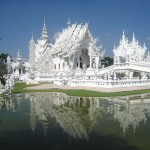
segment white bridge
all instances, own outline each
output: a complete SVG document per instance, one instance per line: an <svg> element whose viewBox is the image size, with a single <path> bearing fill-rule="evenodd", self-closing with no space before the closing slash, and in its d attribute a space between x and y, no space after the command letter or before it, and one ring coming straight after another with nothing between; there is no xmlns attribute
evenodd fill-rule
<svg viewBox="0 0 150 150"><path fill-rule="evenodd" d="M139 63L135 62L137 63L132 62L134 63L129 63L115 64L111 66L105 68L99 69L91 69L93 68L88 69L85 71L81 69L71 70L70 71L54 72L48 75L49 74L47 74L40 76L41 81L54 81L55 84L61 85L80 86L85 86L100 87L104 87L108 88L117 87L137 86L141 86L150 85L150 63L144 62Z"/></svg>
<svg viewBox="0 0 150 150"><path fill-rule="evenodd" d="M108 68L111 68L113 71L118 70L126 70L137 71L141 72L150 73L150 63L144 62L138 63L140 62L133 62L135 63L130 63L118 64L114 65Z"/></svg>

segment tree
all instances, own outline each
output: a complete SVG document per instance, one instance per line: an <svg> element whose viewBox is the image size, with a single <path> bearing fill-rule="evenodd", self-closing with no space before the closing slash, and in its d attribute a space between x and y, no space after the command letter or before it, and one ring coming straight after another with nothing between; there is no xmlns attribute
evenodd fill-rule
<svg viewBox="0 0 150 150"><path fill-rule="evenodd" d="M3 85L5 85L6 80L5 82L5 76L7 73L7 63L6 65L7 61L7 58L8 54L1 54L0 57L0 80Z"/></svg>
<svg viewBox="0 0 150 150"><path fill-rule="evenodd" d="M113 58L112 58L108 56L109 57L104 57L101 62L103 63L101 64L105 66L105 67L113 65Z"/></svg>
<svg viewBox="0 0 150 150"><path fill-rule="evenodd" d="M6 54L2 53L1 55L0 53L0 61L4 63L7 63L7 60L8 54Z"/></svg>

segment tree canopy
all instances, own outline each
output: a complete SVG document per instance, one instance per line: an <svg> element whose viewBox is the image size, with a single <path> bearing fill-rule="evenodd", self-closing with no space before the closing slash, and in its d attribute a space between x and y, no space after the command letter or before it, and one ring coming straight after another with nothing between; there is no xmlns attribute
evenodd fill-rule
<svg viewBox="0 0 150 150"><path fill-rule="evenodd" d="M113 58L112 58L108 56L109 57L104 57L102 61L102 62L105 67L113 65Z"/></svg>
<svg viewBox="0 0 150 150"><path fill-rule="evenodd" d="M7 63L7 58L8 54L1 54L0 57L0 80L3 85L5 85L5 78L4 77L7 73L7 66L6 61Z"/></svg>

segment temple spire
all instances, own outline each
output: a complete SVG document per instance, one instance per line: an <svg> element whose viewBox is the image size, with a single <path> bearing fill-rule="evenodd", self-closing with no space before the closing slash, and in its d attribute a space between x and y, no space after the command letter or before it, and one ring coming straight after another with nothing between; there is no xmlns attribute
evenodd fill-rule
<svg viewBox="0 0 150 150"><path fill-rule="evenodd" d="M125 33L123 29L122 39L120 41L120 45L124 45L124 46L128 43L128 39L125 37Z"/></svg>
<svg viewBox="0 0 150 150"><path fill-rule="evenodd" d="M123 31L123 35L126 35L124 33L124 29Z"/></svg>
<svg viewBox="0 0 150 150"><path fill-rule="evenodd" d="M146 51L147 49L146 45L145 44L144 42L143 46L143 50Z"/></svg>
<svg viewBox="0 0 150 150"><path fill-rule="evenodd" d="M19 48L17 54L17 62L21 62L22 60Z"/></svg>
<svg viewBox="0 0 150 150"><path fill-rule="evenodd" d="M45 18L44 16L44 20L43 31L47 31L46 27Z"/></svg>
<svg viewBox="0 0 150 150"><path fill-rule="evenodd" d="M136 40L135 35L133 32L132 43L132 44L136 44L137 45L138 44L138 40Z"/></svg>
<svg viewBox="0 0 150 150"><path fill-rule="evenodd" d="M48 39L48 33L46 28L45 17L44 18L44 22L42 31L41 35L41 39Z"/></svg>
<svg viewBox="0 0 150 150"><path fill-rule="evenodd" d="M123 40L125 40L125 34L123 29L122 41Z"/></svg>
<svg viewBox="0 0 150 150"><path fill-rule="evenodd" d="M132 42L133 41L135 41L135 36L133 32Z"/></svg>

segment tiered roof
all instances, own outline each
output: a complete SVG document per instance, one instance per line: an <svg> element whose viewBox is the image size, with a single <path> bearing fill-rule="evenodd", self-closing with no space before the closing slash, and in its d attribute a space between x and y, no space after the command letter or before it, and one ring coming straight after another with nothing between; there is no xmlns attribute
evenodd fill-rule
<svg viewBox="0 0 150 150"><path fill-rule="evenodd" d="M88 24L83 24L85 25L74 23L76 24L69 25L68 28L64 29L58 38L55 43L52 47L51 52L54 53L59 53L59 55L63 55L63 57L69 57L76 52L80 48L87 48L92 47L92 50L98 51L99 49L96 45L96 39L93 39L93 38L88 29Z"/></svg>

